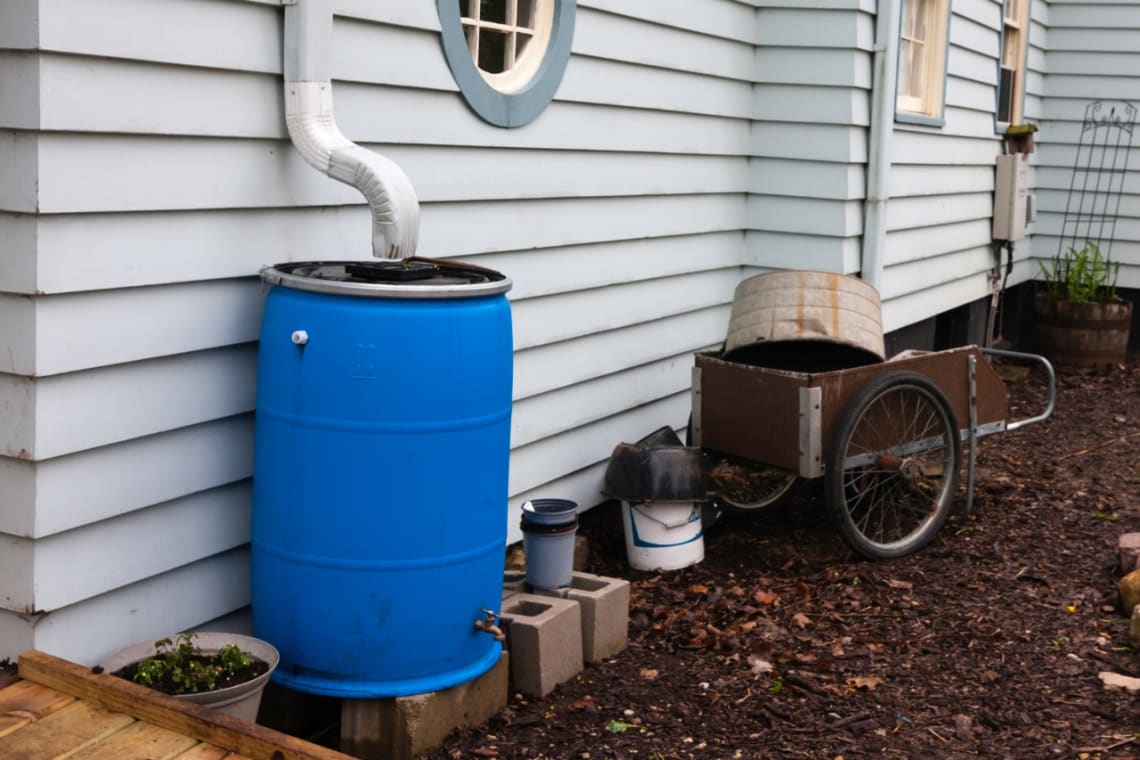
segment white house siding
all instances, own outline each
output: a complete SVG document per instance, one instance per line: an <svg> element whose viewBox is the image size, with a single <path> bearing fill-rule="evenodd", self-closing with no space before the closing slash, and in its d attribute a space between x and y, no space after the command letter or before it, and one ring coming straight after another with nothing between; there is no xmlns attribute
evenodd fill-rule
<svg viewBox="0 0 1140 760"><path fill-rule="evenodd" d="M888 332L989 295L994 256L991 250L991 232L995 160L1001 149L994 122L1002 4L988 0L953 0L949 32L949 49L945 90L944 125L933 127L896 123L892 140L884 272L881 288L884 327Z"/></svg>
<svg viewBox="0 0 1140 760"><path fill-rule="evenodd" d="M126 642L197 625L248 604L247 553L256 344L263 290L255 276L260 267L284 260L368 258L368 214L357 193L308 168L287 142L282 117L279 4L246 0L0 0L0 347L0 648L0 659L33 646L87 663ZM466 257L511 275L516 348L510 527L517 538L518 505L528 496L559 496L597 504L603 465L614 444L686 419L692 351L717 343L723 334L732 290L739 278L753 169L757 10L729 0L639 0L582 0L572 58L556 100L537 121L517 131L490 127L466 110L443 58L433 2L338 0L333 66L339 122L348 136L391 157L407 170L423 202L422 256Z"/></svg>
<svg viewBox="0 0 1140 760"><path fill-rule="evenodd" d="M1047 72L1042 110L1037 185L1039 216L1033 248L1034 255L1046 260L1060 252L1063 220L1086 107L1095 100L1110 102L1125 101L1140 109L1140 4L1133 2L1079 2L1051 0L1048 10L1048 50L1045 56ZM1115 226L1115 239L1110 248L1111 258L1122 263L1119 285L1140 289L1140 128L1131 137L1132 150L1119 201L1119 214ZM1071 225L1065 233L1064 248L1073 245ZM1082 151L1082 159L1087 160L1087 151Z"/></svg>
<svg viewBox="0 0 1140 760"><path fill-rule="evenodd" d="M874 1L865 0L758 0L759 35L752 103L751 186L745 266L758 269L790 267L852 273L860 269L859 241L862 230L862 200L865 196L871 60L874 38Z"/></svg>

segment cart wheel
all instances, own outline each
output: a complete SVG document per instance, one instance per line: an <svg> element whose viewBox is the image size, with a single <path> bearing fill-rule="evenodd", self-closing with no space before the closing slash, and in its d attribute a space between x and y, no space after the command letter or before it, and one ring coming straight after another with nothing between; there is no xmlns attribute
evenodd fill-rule
<svg viewBox="0 0 1140 760"><path fill-rule="evenodd" d="M725 511L736 514L757 514L761 511L771 511L775 508L785 505L799 490L804 481L796 473L748 462L734 458L725 457L718 467L714 469L712 479L717 486L717 471L721 468L737 468L740 473L728 473L729 479L738 479L747 477L753 487L749 490L749 496L745 499L728 495L723 488L716 488L717 502ZM687 446L692 446L692 415L690 414L687 424L685 442Z"/></svg>
<svg viewBox="0 0 1140 760"><path fill-rule="evenodd" d="M794 473L784 470L756 466L756 472L751 479L751 486L748 498L742 498L726 489L717 489L717 498L726 511L737 514L753 514L772 512L785 505L800 490L803 480ZM712 478L716 484L716 469Z"/></svg>
<svg viewBox="0 0 1140 760"><path fill-rule="evenodd" d="M868 559L883 559L904 556L921 548L934 538L949 515L957 487L960 452L959 428L945 395L924 375L903 371L885 374L864 386L846 405L833 432L825 469L825 501L842 537L855 552Z"/></svg>

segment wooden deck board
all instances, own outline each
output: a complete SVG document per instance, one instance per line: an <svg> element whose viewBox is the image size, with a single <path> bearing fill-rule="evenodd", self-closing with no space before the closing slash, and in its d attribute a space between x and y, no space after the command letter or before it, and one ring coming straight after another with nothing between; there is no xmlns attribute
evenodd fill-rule
<svg viewBox="0 0 1140 760"><path fill-rule="evenodd" d="M44 717L76 701L74 697L28 681L17 681L0 689L0 738Z"/></svg>
<svg viewBox="0 0 1140 760"><path fill-rule="evenodd" d="M92 673L91 669L34 650L21 656L19 666L20 680L0 688L0 757L4 760L91 760L98 758L164 760L352 760L351 756L194 704L187 703L109 675Z"/></svg>
<svg viewBox="0 0 1140 760"><path fill-rule="evenodd" d="M142 722L136 722L116 732L68 756L67 760L93 760L114 758L116 760L168 760L201 743L196 739L185 736L173 731Z"/></svg>
<svg viewBox="0 0 1140 760"><path fill-rule="evenodd" d="M48 760L61 757L90 745L136 721L131 716L103 708L90 702L77 701L70 705L3 737L0 737L0 756L8 760Z"/></svg>

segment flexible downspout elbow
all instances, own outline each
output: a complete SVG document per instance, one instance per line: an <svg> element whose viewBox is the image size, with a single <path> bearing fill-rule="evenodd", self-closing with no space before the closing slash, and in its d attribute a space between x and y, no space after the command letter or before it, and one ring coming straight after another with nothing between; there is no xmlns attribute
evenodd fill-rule
<svg viewBox="0 0 1140 760"><path fill-rule="evenodd" d="M414 255L418 244L419 222L419 203L409 178L393 161L353 143L340 132L334 117L331 81L328 71L328 50L332 29L332 10L327 0L286 0L284 44L285 108L288 131L293 144L308 163L332 178L355 187L363 194L371 210L373 255L380 258L406 258Z"/></svg>
<svg viewBox="0 0 1140 760"><path fill-rule="evenodd" d="M886 243L886 215L889 191L891 139L893 134L899 39L898 0L878 0L875 33L874 67L871 97L872 108L868 142L868 161L861 262L862 278L878 290L881 289L884 267L883 257Z"/></svg>

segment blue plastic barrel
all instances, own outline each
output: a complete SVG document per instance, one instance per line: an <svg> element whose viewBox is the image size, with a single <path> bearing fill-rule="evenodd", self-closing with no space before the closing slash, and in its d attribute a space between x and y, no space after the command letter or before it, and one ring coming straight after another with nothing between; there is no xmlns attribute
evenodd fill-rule
<svg viewBox="0 0 1140 760"><path fill-rule="evenodd" d="M262 277L270 284L261 331L257 392L251 557L253 634L274 644L282 657L274 681L307 693L356 698L401 696L443 689L478 677L499 661L501 644L474 624L500 609L506 538L509 442L513 359L510 309L505 294L512 283L498 272L449 262L414 259L403 262L311 262L267 268Z"/></svg>

